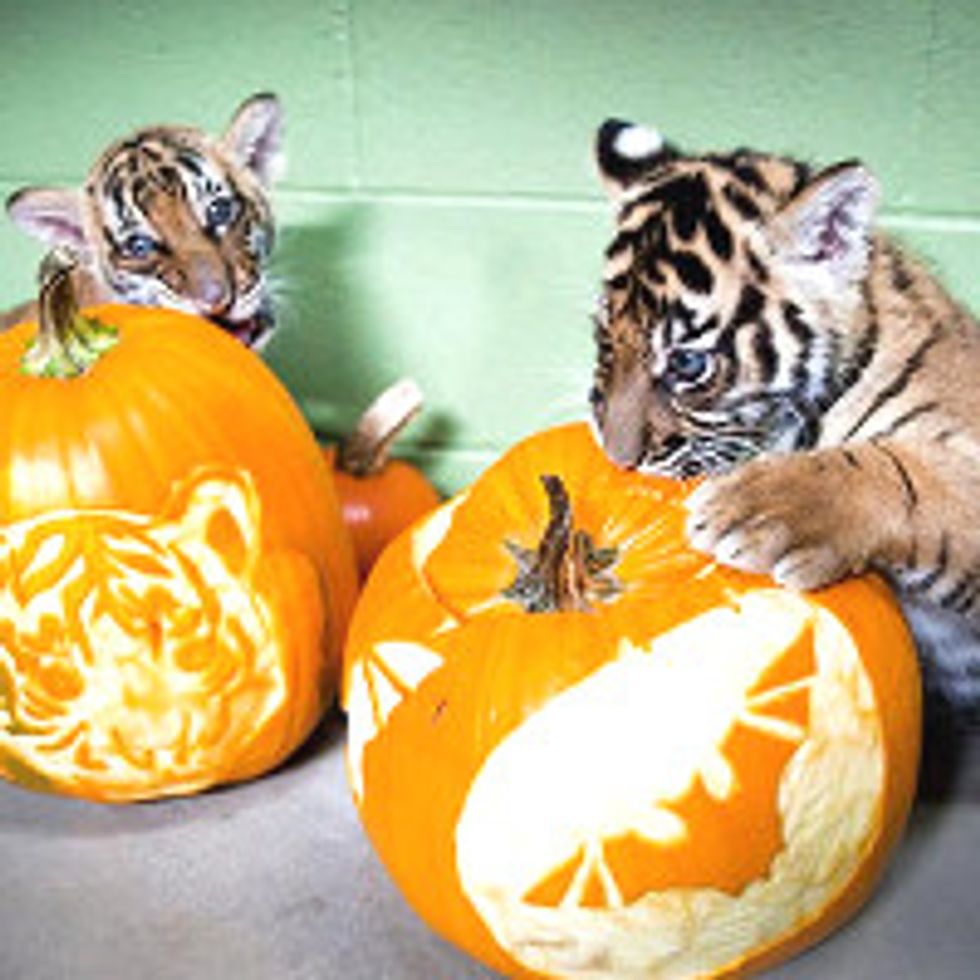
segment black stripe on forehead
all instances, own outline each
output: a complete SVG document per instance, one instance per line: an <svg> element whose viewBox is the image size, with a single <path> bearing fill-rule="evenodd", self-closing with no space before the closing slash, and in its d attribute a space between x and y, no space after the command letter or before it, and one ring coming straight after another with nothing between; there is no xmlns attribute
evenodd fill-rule
<svg viewBox="0 0 980 980"><path fill-rule="evenodd" d="M107 178L103 185L103 194L105 198L112 201L116 211L120 216L124 213L126 206L123 189L124 186L122 178L117 174Z"/></svg>
<svg viewBox="0 0 980 980"><path fill-rule="evenodd" d="M675 339L678 344L688 344L713 333L718 329L719 323L719 319L717 315L713 314L699 324L693 319L684 325L684 329L679 332Z"/></svg>
<svg viewBox="0 0 980 980"><path fill-rule="evenodd" d="M703 174L697 173L679 177L662 185L659 189L664 211L669 213L676 234L686 243L693 240L699 228L703 228L709 244L716 256L723 261L731 260L734 250L732 234L720 217L714 204L711 190Z"/></svg>
<svg viewBox="0 0 980 980"><path fill-rule="evenodd" d="M106 170L101 185L101 193L108 198L116 198L121 192L125 182L131 170L131 161L129 155L117 160Z"/></svg>
<svg viewBox="0 0 980 980"><path fill-rule="evenodd" d="M664 344L669 347L682 342L690 335L694 328L695 313L681 301L676 300L666 305L665 327L663 334Z"/></svg>
<svg viewBox="0 0 980 980"><path fill-rule="evenodd" d="M111 196L128 181L159 164L165 159L165 155L156 147L152 146L144 134L121 143L105 165L105 172L102 182L102 191L107 196Z"/></svg>
<svg viewBox="0 0 980 980"><path fill-rule="evenodd" d="M204 170L202 157L197 153L185 148L181 148L176 155L176 162L198 178L204 176Z"/></svg>
<svg viewBox="0 0 980 980"><path fill-rule="evenodd" d="M644 224L635 230L621 229L606 251L606 259L611 261L629 248L633 249L632 269L626 272L627 276L641 278L663 285L667 282L666 270L671 269L685 288L701 294L710 293L714 286L714 276L710 268L694 250L672 247L665 232L664 222L652 215Z"/></svg>
<svg viewBox="0 0 980 980"><path fill-rule="evenodd" d="M678 251L676 252L667 252L661 257L664 263L672 266L684 286L694 292L705 294L711 292L714 284L714 277L711 271L694 252Z"/></svg>
<svg viewBox="0 0 980 980"><path fill-rule="evenodd" d="M731 326L736 326L757 320L762 313L765 303L765 298L762 292L756 287L750 283L743 286L735 311L730 321Z"/></svg>
<svg viewBox="0 0 980 980"><path fill-rule="evenodd" d="M673 228L676 243L693 243L701 228L713 255L723 262L731 260L735 251L734 235L722 218L715 204L713 190L704 172L695 170L669 175L627 204L620 216L620 232L605 253L610 259L622 252L627 245L635 245L651 267L661 261L672 265L685 286L700 293L709 292L713 285L713 278L705 262L692 251L681 248L671 248L667 227ZM635 221L641 210L646 212L640 222ZM637 227L629 228L634 221Z"/></svg>
<svg viewBox="0 0 980 980"><path fill-rule="evenodd" d="M167 154L163 152L159 145L152 141L146 141L137 148L137 153L142 154L149 163L156 165L162 164L167 158Z"/></svg>
<svg viewBox="0 0 980 980"><path fill-rule="evenodd" d="M679 281L689 291L704 295L710 294L714 286L714 275L706 264L692 251L680 250L676 251L664 246L655 252L640 253L638 260L641 265L616 274L605 282L610 287L639 288L653 297L649 286L664 286L668 283L667 270L672 270Z"/></svg>
<svg viewBox="0 0 980 980"><path fill-rule="evenodd" d="M716 256L723 261L727 261L731 259L734 252L733 238L731 232L720 218L716 210L712 207L706 212L704 225L709 243Z"/></svg>
<svg viewBox="0 0 980 980"><path fill-rule="evenodd" d="M711 164L727 171L746 187L756 192L767 193L771 190L761 167L756 164L755 159L756 155L745 149L739 149L730 154L708 156L706 160Z"/></svg>
<svg viewBox="0 0 980 980"><path fill-rule="evenodd" d="M647 220L663 220L668 214L678 236L686 241L691 241L698 226L704 219L709 200L709 190L703 175L699 173L686 173L682 172L659 182L629 202L624 210L623 219L628 220L629 216L638 209L654 206L654 213Z"/></svg>
<svg viewBox="0 0 980 980"><path fill-rule="evenodd" d="M743 286L734 312L720 332L717 345L718 349L729 356L735 357L736 336L745 327L759 324L765 308L765 296L759 289L749 282Z"/></svg>
<svg viewBox="0 0 980 980"><path fill-rule="evenodd" d="M138 178L132 177L128 160L122 160L109 170L101 184L101 198L106 219L120 230L131 228L138 224L132 191L132 185Z"/></svg>
<svg viewBox="0 0 980 980"><path fill-rule="evenodd" d="M787 193L794 194L808 182L812 174L812 168L806 162L777 154L763 153L742 146L729 154L707 154L703 159L706 163L727 172L746 188L760 194L778 196Z"/></svg>
<svg viewBox="0 0 980 980"><path fill-rule="evenodd" d="M187 192L180 174L179 168L168 163L154 167L147 175L149 182L165 193L182 197Z"/></svg>
<svg viewBox="0 0 980 980"><path fill-rule="evenodd" d="M679 177L662 185L657 189L659 198L670 215L675 230L679 237L685 241L692 241L698 227L704 220L708 208L709 192L703 176L699 174Z"/></svg>
<svg viewBox="0 0 980 980"><path fill-rule="evenodd" d="M744 220L749 221L757 221L761 216L761 209L754 199L747 193L734 184L727 184L723 190L724 195Z"/></svg>

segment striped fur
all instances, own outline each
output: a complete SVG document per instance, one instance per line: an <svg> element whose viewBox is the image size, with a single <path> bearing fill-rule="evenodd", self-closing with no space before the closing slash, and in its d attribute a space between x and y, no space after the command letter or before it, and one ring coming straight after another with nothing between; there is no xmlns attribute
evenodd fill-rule
<svg viewBox="0 0 980 980"><path fill-rule="evenodd" d="M110 300L183 309L209 318L254 346L266 340L274 323L264 267L274 241L274 222L267 191L280 144L281 112L276 97L262 94L246 101L236 112L225 134L217 139L189 126L160 126L143 129L109 146L96 162L82 188L26 188L14 194L7 203L9 215L24 230L50 245L67 245L79 253L84 268L83 299L88 302ZM35 311L25 306L4 316L5 326Z"/></svg>
<svg viewBox="0 0 980 980"><path fill-rule="evenodd" d="M731 154L686 155L662 141L646 141L657 149L642 158L618 152L631 125L612 121L599 132L598 166L617 203L616 233L606 252L604 286L596 322L598 355L592 399L597 430L610 456L620 464L671 477L706 477L691 498L688 532L693 545L740 569L769 572L789 587L816 588L870 567L885 572L911 593L980 623L980 336L975 319L949 296L936 278L872 225L878 190L871 174L855 162L816 172L799 161L741 150Z"/></svg>

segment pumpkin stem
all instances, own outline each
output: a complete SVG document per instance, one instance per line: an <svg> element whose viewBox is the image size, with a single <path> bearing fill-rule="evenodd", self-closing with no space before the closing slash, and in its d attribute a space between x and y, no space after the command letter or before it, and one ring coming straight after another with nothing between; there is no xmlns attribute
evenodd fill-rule
<svg viewBox="0 0 980 980"><path fill-rule="evenodd" d="M352 476L363 477L379 473L388 462L392 445L400 433L422 409L423 400L420 388L412 379L402 379L383 391L368 408L361 417L352 433L340 443L337 454L337 467Z"/></svg>
<svg viewBox="0 0 980 980"><path fill-rule="evenodd" d="M549 520L536 549L528 549L509 541L504 544L517 563L518 569L514 582L503 592L504 597L517 602L528 612L589 611L597 601L607 601L621 592L622 586L611 571L619 555L613 548L597 548L588 532L574 527L570 498L561 479L554 475L542 475L541 481L548 498Z"/></svg>
<svg viewBox="0 0 980 980"><path fill-rule="evenodd" d="M84 373L108 350L118 342L118 330L80 314L76 298L73 278L78 268L78 256L70 249L58 246L44 257L39 270L39 331L21 359L21 368L24 373L35 377L72 378Z"/></svg>

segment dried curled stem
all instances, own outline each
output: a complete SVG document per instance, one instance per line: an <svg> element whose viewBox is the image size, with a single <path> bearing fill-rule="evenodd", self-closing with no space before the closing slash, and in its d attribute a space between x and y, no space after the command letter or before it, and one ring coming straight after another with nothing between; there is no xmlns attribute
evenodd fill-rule
<svg viewBox="0 0 980 980"><path fill-rule="evenodd" d="M421 412L423 401L421 390L414 380L406 378L395 383L381 393L362 415L354 430L340 445L337 457L337 465L343 471L355 476L366 476L380 472L388 461L392 445L401 432Z"/></svg>
<svg viewBox="0 0 980 980"><path fill-rule="evenodd" d="M610 548L597 548L588 532L574 527L571 504L567 490L559 477L551 474L540 477L548 498L549 520L536 549L527 549L513 542L505 542L506 547L517 563L518 569L514 582L503 592L504 597L519 603L527 612L590 611L598 601L607 601L623 589L611 570L618 558L617 550Z"/></svg>

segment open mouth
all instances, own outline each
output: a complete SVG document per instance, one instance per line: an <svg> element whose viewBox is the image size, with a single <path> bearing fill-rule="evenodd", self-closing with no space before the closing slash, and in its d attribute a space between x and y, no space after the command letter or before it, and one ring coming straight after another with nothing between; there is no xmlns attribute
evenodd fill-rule
<svg viewBox="0 0 980 980"><path fill-rule="evenodd" d="M227 318L215 316L210 318L214 323L249 347L255 349L261 347L270 337L275 325L274 317L270 311L261 307L257 312L250 317L239 320L232 320Z"/></svg>

